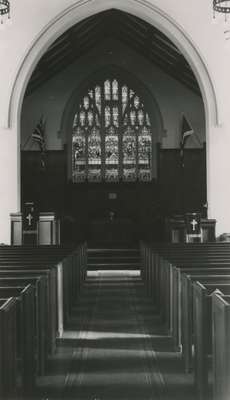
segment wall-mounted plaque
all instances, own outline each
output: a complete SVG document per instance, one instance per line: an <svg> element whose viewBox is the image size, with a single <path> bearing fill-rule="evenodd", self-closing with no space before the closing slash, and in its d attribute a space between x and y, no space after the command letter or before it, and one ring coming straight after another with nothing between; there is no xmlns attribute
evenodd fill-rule
<svg viewBox="0 0 230 400"><path fill-rule="evenodd" d="M117 199L117 193L110 193L108 194L109 200L113 200Z"/></svg>

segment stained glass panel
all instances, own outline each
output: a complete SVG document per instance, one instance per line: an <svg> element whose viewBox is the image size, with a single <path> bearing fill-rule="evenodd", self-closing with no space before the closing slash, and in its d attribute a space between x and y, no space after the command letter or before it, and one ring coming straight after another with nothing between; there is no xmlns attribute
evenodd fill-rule
<svg viewBox="0 0 230 400"><path fill-rule="evenodd" d="M113 107L112 114L113 112L113 125L116 127L120 126L119 125L119 116L118 107Z"/></svg>
<svg viewBox="0 0 230 400"><path fill-rule="evenodd" d="M131 88L116 78L106 79L88 90L83 97L74 116L73 124L72 147L72 176L74 182L81 182L87 180L91 182L99 182L103 180L116 182L122 179L129 182L135 181L137 179L144 181L150 181L152 177L152 133L150 120L149 116L144 107L143 99Z"/></svg>
<svg viewBox="0 0 230 400"><path fill-rule="evenodd" d="M104 111L105 123L105 127L106 127L110 126L111 120L111 111L109 106L106 106Z"/></svg>
<svg viewBox="0 0 230 400"><path fill-rule="evenodd" d="M118 169L119 161L119 153L118 136L117 132L114 126L111 125L107 131L106 130L105 145L105 180L108 181L118 181L119 177Z"/></svg>
<svg viewBox="0 0 230 400"><path fill-rule="evenodd" d="M104 94L105 100L110 100L111 98L111 82L110 80L106 80L104 83Z"/></svg>
<svg viewBox="0 0 230 400"><path fill-rule="evenodd" d="M124 113L127 106L128 100L128 88L125 84L123 87L122 85L122 112Z"/></svg>
<svg viewBox="0 0 230 400"><path fill-rule="evenodd" d="M138 113L138 117L137 115L139 125L142 126L144 122L144 114L143 110L139 110Z"/></svg>
<svg viewBox="0 0 230 400"><path fill-rule="evenodd" d="M82 110L80 113L79 117L80 121L80 125L83 127L85 125L86 117L86 113Z"/></svg>
<svg viewBox="0 0 230 400"><path fill-rule="evenodd" d="M151 144L151 132L149 128L145 127L140 131L138 138L138 173L139 179L143 181L147 181L151 179L151 167L152 169L151 162L152 157Z"/></svg>
<svg viewBox="0 0 230 400"><path fill-rule="evenodd" d="M136 137L135 132L136 131L129 129L124 133L123 138L123 162L126 163L131 163L135 162L136 158Z"/></svg>
<svg viewBox="0 0 230 400"><path fill-rule="evenodd" d="M89 97L87 96L85 96L83 100L84 108L87 110L89 107Z"/></svg>
<svg viewBox="0 0 230 400"><path fill-rule="evenodd" d="M101 138L100 134L99 129L93 128L88 137L88 180L92 182L96 182L101 181L102 178L101 173Z"/></svg>
<svg viewBox="0 0 230 400"><path fill-rule="evenodd" d="M101 88L100 86L96 86L95 89L95 103L97 104L95 104L97 108L99 113L101 113Z"/></svg>
<svg viewBox="0 0 230 400"><path fill-rule="evenodd" d="M95 129L93 129L90 134L88 138L88 164L100 164L101 162L101 139L100 135L99 130Z"/></svg>
<svg viewBox="0 0 230 400"><path fill-rule="evenodd" d="M118 82L117 80L113 80L112 85L112 90L113 100L118 100Z"/></svg>
<svg viewBox="0 0 230 400"><path fill-rule="evenodd" d="M129 127L125 130L125 131L123 135L122 145L123 155L123 179L126 181L134 181L136 178L136 139L135 130Z"/></svg>
<svg viewBox="0 0 230 400"><path fill-rule="evenodd" d="M92 110L89 110L87 114L88 121L88 125L91 126L93 125L94 119L94 115Z"/></svg>
<svg viewBox="0 0 230 400"><path fill-rule="evenodd" d="M118 156L119 158L118 151L118 137L116 136L111 136L113 135L106 137L105 142L105 157L106 165L113 164L118 164Z"/></svg>
<svg viewBox="0 0 230 400"><path fill-rule="evenodd" d="M131 125L135 125L136 121L136 112L133 110L131 110L130 113L130 121Z"/></svg>
<svg viewBox="0 0 230 400"><path fill-rule="evenodd" d="M137 110L139 107L140 101L138 96L135 96L134 99L134 105Z"/></svg>
<svg viewBox="0 0 230 400"><path fill-rule="evenodd" d="M132 182L136 181L136 168L132 166L130 166L123 169L123 180L128 182Z"/></svg>
<svg viewBox="0 0 230 400"><path fill-rule="evenodd" d="M74 175L73 173L73 178L74 182L80 181L80 182L85 180L86 178L86 139L84 130L77 128L74 133L73 136L73 153L72 160Z"/></svg>

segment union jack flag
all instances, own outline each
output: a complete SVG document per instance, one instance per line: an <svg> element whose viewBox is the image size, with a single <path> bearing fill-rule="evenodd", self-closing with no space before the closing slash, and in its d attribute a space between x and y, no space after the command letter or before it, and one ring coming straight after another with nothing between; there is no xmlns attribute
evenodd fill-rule
<svg viewBox="0 0 230 400"><path fill-rule="evenodd" d="M183 114L182 118L181 129L181 137L180 146L180 150L181 166L184 167L184 148L186 143L188 139L194 132L194 131L191 126Z"/></svg>
<svg viewBox="0 0 230 400"><path fill-rule="evenodd" d="M41 152L45 152L46 145L45 144L45 127L46 123L43 116L42 116L36 126L32 134L32 139L39 144L40 150Z"/></svg>
<svg viewBox="0 0 230 400"><path fill-rule="evenodd" d="M45 168L45 153L46 149L45 136L45 128L46 122L43 116L42 116L36 126L32 134L32 138L39 146L41 154L41 169L44 170Z"/></svg>

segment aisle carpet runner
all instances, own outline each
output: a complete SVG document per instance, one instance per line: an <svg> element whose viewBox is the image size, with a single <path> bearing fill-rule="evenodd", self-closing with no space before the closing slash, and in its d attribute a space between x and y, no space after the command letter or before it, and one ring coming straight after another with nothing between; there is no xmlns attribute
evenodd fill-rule
<svg viewBox="0 0 230 400"><path fill-rule="evenodd" d="M156 324L155 310L145 295L143 285L139 277L134 277L129 273L124 274L108 273L104 272L97 276L88 278L80 304L75 308L75 315L82 314L80 331L76 338L80 349L75 351L73 359L78 360L80 372L69 374L64 394L67 398L72 396L80 400L134 400L161 399L160 395L164 386L163 378L157 366L156 355L151 345L151 337Z"/></svg>
<svg viewBox="0 0 230 400"><path fill-rule="evenodd" d="M158 400L195 400L192 375L184 375L180 353L173 352L172 338L168 337L161 324L159 316L146 292L140 277L132 275L132 271L110 272L103 271L87 278L81 298L72 311L72 317L62 343L58 348L55 356L51 359L47 375L40 380L37 400Z"/></svg>

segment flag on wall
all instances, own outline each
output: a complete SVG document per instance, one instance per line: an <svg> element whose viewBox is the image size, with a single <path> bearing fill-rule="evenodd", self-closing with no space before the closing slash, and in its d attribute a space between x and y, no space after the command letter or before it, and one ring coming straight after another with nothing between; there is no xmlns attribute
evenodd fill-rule
<svg viewBox="0 0 230 400"><path fill-rule="evenodd" d="M188 139L194 132L194 131L188 121L183 114L182 118L181 129L181 135L180 148L180 152L181 166L184 167L184 151L185 145Z"/></svg>
<svg viewBox="0 0 230 400"><path fill-rule="evenodd" d="M45 137L45 130L46 122L43 116L42 115L36 126L32 134L32 138L34 142L38 143L40 149L41 155L41 168L44 169L45 169L45 152L46 148Z"/></svg>
<svg viewBox="0 0 230 400"><path fill-rule="evenodd" d="M36 126L32 134L32 139L39 144L39 145L41 151L45 151L45 121L43 117L44 116L42 116Z"/></svg>

